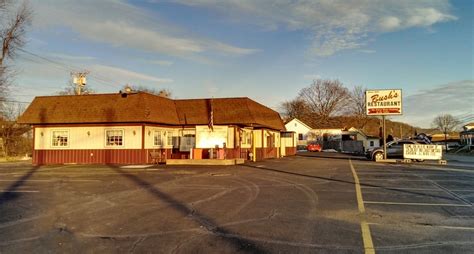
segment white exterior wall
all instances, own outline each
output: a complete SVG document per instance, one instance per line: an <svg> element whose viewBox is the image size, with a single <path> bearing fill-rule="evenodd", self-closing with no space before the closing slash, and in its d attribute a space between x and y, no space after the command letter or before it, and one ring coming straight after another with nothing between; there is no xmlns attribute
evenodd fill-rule
<svg viewBox="0 0 474 254"><path fill-rule="evenodd" d="M172 144L168 145L167 139L168 135L175 136L182 136L182 129L175 128L159 127L149 126L145 126L145 149L170 148L169 149L173 148ZM155 130L156 131L161 131L163 139L162 140L162 145L160 146L155 146L154 141ZM184 134L195 134L193 133L186 133L187 129L185 129ZM166 133L166 135L163 134Z"/></svg>
<svg viewBox="0 0 474 254"><path fill-rule="evenodd" d="M262 130L260 129L256 130L253 130L253 139L254 139L253 141L255 145L256 148L261 148L262 146Z"/></svg>
<svg viewBox="0 0 474 254"><path fill-rule="evenodd" d="M275 147L280 147L280 132L272 131L268 130L264 130L263 132L264 136L263 141L263 147L269 147L269 144L267 144L267 137L274 135L275 139ZM257 147L259 147L258 145ZM261 139L261 136L260 137Z"/></svg>
<svg viewBox="0 0 474 254"><path fill-rule="evenodd" d="M227 148L234 148L235 136L235 127L229 127L228 130L228 139L226 145Z"/></svg>
<svg viewBox="0 0 474 254"><path fill-rule="evenodd" d="M58 149L62 150L85 149L141 149L142 133L142 126L100 126L98 127L35 127L35 134L34 146L36 150ZM106 146L106 140L105 131L110 129L117 129L124 130L123 142L123 146ZM54 147L52 145L52 132L57 130L58 131L69 131L68 146Z"/></svg>
<svg viewBox="0 0 474 254"><path fill-rule="evenodd" d="M308 139L310 136L310 128L297 119L294 119L289 122L285 124L286 131L295 132L296 140L298 140L298 138L299 134L303 134L303 140L308 140Z"/></svg>
<svg viewBox="0 0 474 254"><path fill-rule="evenodd" d="M366 150L372 148L380 147L380 141L379 139L367 138L368 139L364 139L364 146ZM374 141L374 145L372 146L370 146L370 141Z"/></svg>

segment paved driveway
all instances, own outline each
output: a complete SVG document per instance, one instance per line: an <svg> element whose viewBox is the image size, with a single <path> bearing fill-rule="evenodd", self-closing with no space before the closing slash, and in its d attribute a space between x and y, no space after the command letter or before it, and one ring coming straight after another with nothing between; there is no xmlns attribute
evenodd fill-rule
<svg viewBox="0 0 474 254"><path fill-rule="evenodd" d="M474 199L474 172L470 170L389 165L339 158L291 157L240 166L218 167L179 167L163 166L148 168L101 166L54 166L37 168L22 164L0 164L0 253L37 252L93 252L110 253L114 252L205 253L213 252L224 253L247 252L259 253L330 252L344 253L381 252L417 253L450 252L471 252L474 240L474 214L472 206Z"/></svg>

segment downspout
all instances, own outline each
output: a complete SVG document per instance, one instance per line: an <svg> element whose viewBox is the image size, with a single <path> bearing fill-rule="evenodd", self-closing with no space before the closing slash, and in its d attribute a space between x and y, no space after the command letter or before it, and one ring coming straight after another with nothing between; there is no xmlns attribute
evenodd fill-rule
<svg viewBox="0 0 474 254"><path fill-rule="evenodd" d="M255 162L256 162L256 140L254 132L256 130L252 129L252 151L253 149L252 153L253 151L252 161Z"/></svg>
<svg viewBox="0 0 474 254"><path fill-rule="evenodd" d="M143 156L147 157L146 158L145 161L147 165L148 163L148 157L149 157L146 152L145 147L145 124L143 124L142 127L142 150Z"/></svg>

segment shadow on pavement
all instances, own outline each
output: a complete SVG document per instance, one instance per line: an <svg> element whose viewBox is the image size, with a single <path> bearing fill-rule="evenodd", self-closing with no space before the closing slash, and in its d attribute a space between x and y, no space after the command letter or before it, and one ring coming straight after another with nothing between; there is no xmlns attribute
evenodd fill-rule
<svg viewBox="0 0 474 254"><path fill-rule="evenodd" d="M20 186L24 185L31 176L40 168L39 166L35 166L19 179L12 184L0 194L0 206L9 201L18 198L21 194L17 192L15 192Z"/></svg>
<svg viewBox="0 0 474 254"><path fill-rule="evenodd" d="M317 153L310 153L312 154L304 153L297 153L296 156L304 157L317 158L326 158L333 159L348 160L346 159L365 161L371 161L365 157L361 156L357 156L342 154L335 153L333 154L326 154L319 152Z"/></svg>
<svg viewBox="0 0 474 254"><path fill-rule="evenodd" d="M151 184L135 175L126 172L117 167L111 166L112 169L135 183L136 185L145 189L156 198L170 204L178 212L190 218L208 231L213 235L225 241L235 247L237 251L241 251L249 253L267 253L264 249L259 248L255 243L244 238L219 226L219 225L210 218L183 204L169 195L161 191Z"/></svg>
<svg viewBox="0 0 474 254"><path fill-rule="evenodd" d="M292 172L264 167L259 167L247 164L241 164L244 166L262 170L285 174L297 176L317 179L330 181L337 182L354 185L356 182L332 178L330 178L310 175ZM372 184L360 183L360 186L373 187L391 191L407 194L417 195L429 197L452 201L458 201L465 202L458 199L446 197L444 196L440 196L412 191L386 187L378 185Z"/></svg>

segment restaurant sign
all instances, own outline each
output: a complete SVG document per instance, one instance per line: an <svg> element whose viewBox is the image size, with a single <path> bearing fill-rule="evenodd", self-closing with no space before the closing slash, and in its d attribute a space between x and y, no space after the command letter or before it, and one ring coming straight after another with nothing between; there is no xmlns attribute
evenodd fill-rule
<svg viewBox="0 0 474 254"><path fill-rule="evenodd" d="M366 115L402 115L402 89L389 89L387 90L366 90Z"/></svg>
<svg viewBox="0 0 474 254"><path fill-rule="evenodd" d="M437 145L417 144L404 144L403 151L403 157L406 159L430 160L441 160L442 156L443 150L441 145Z"/></svg>

